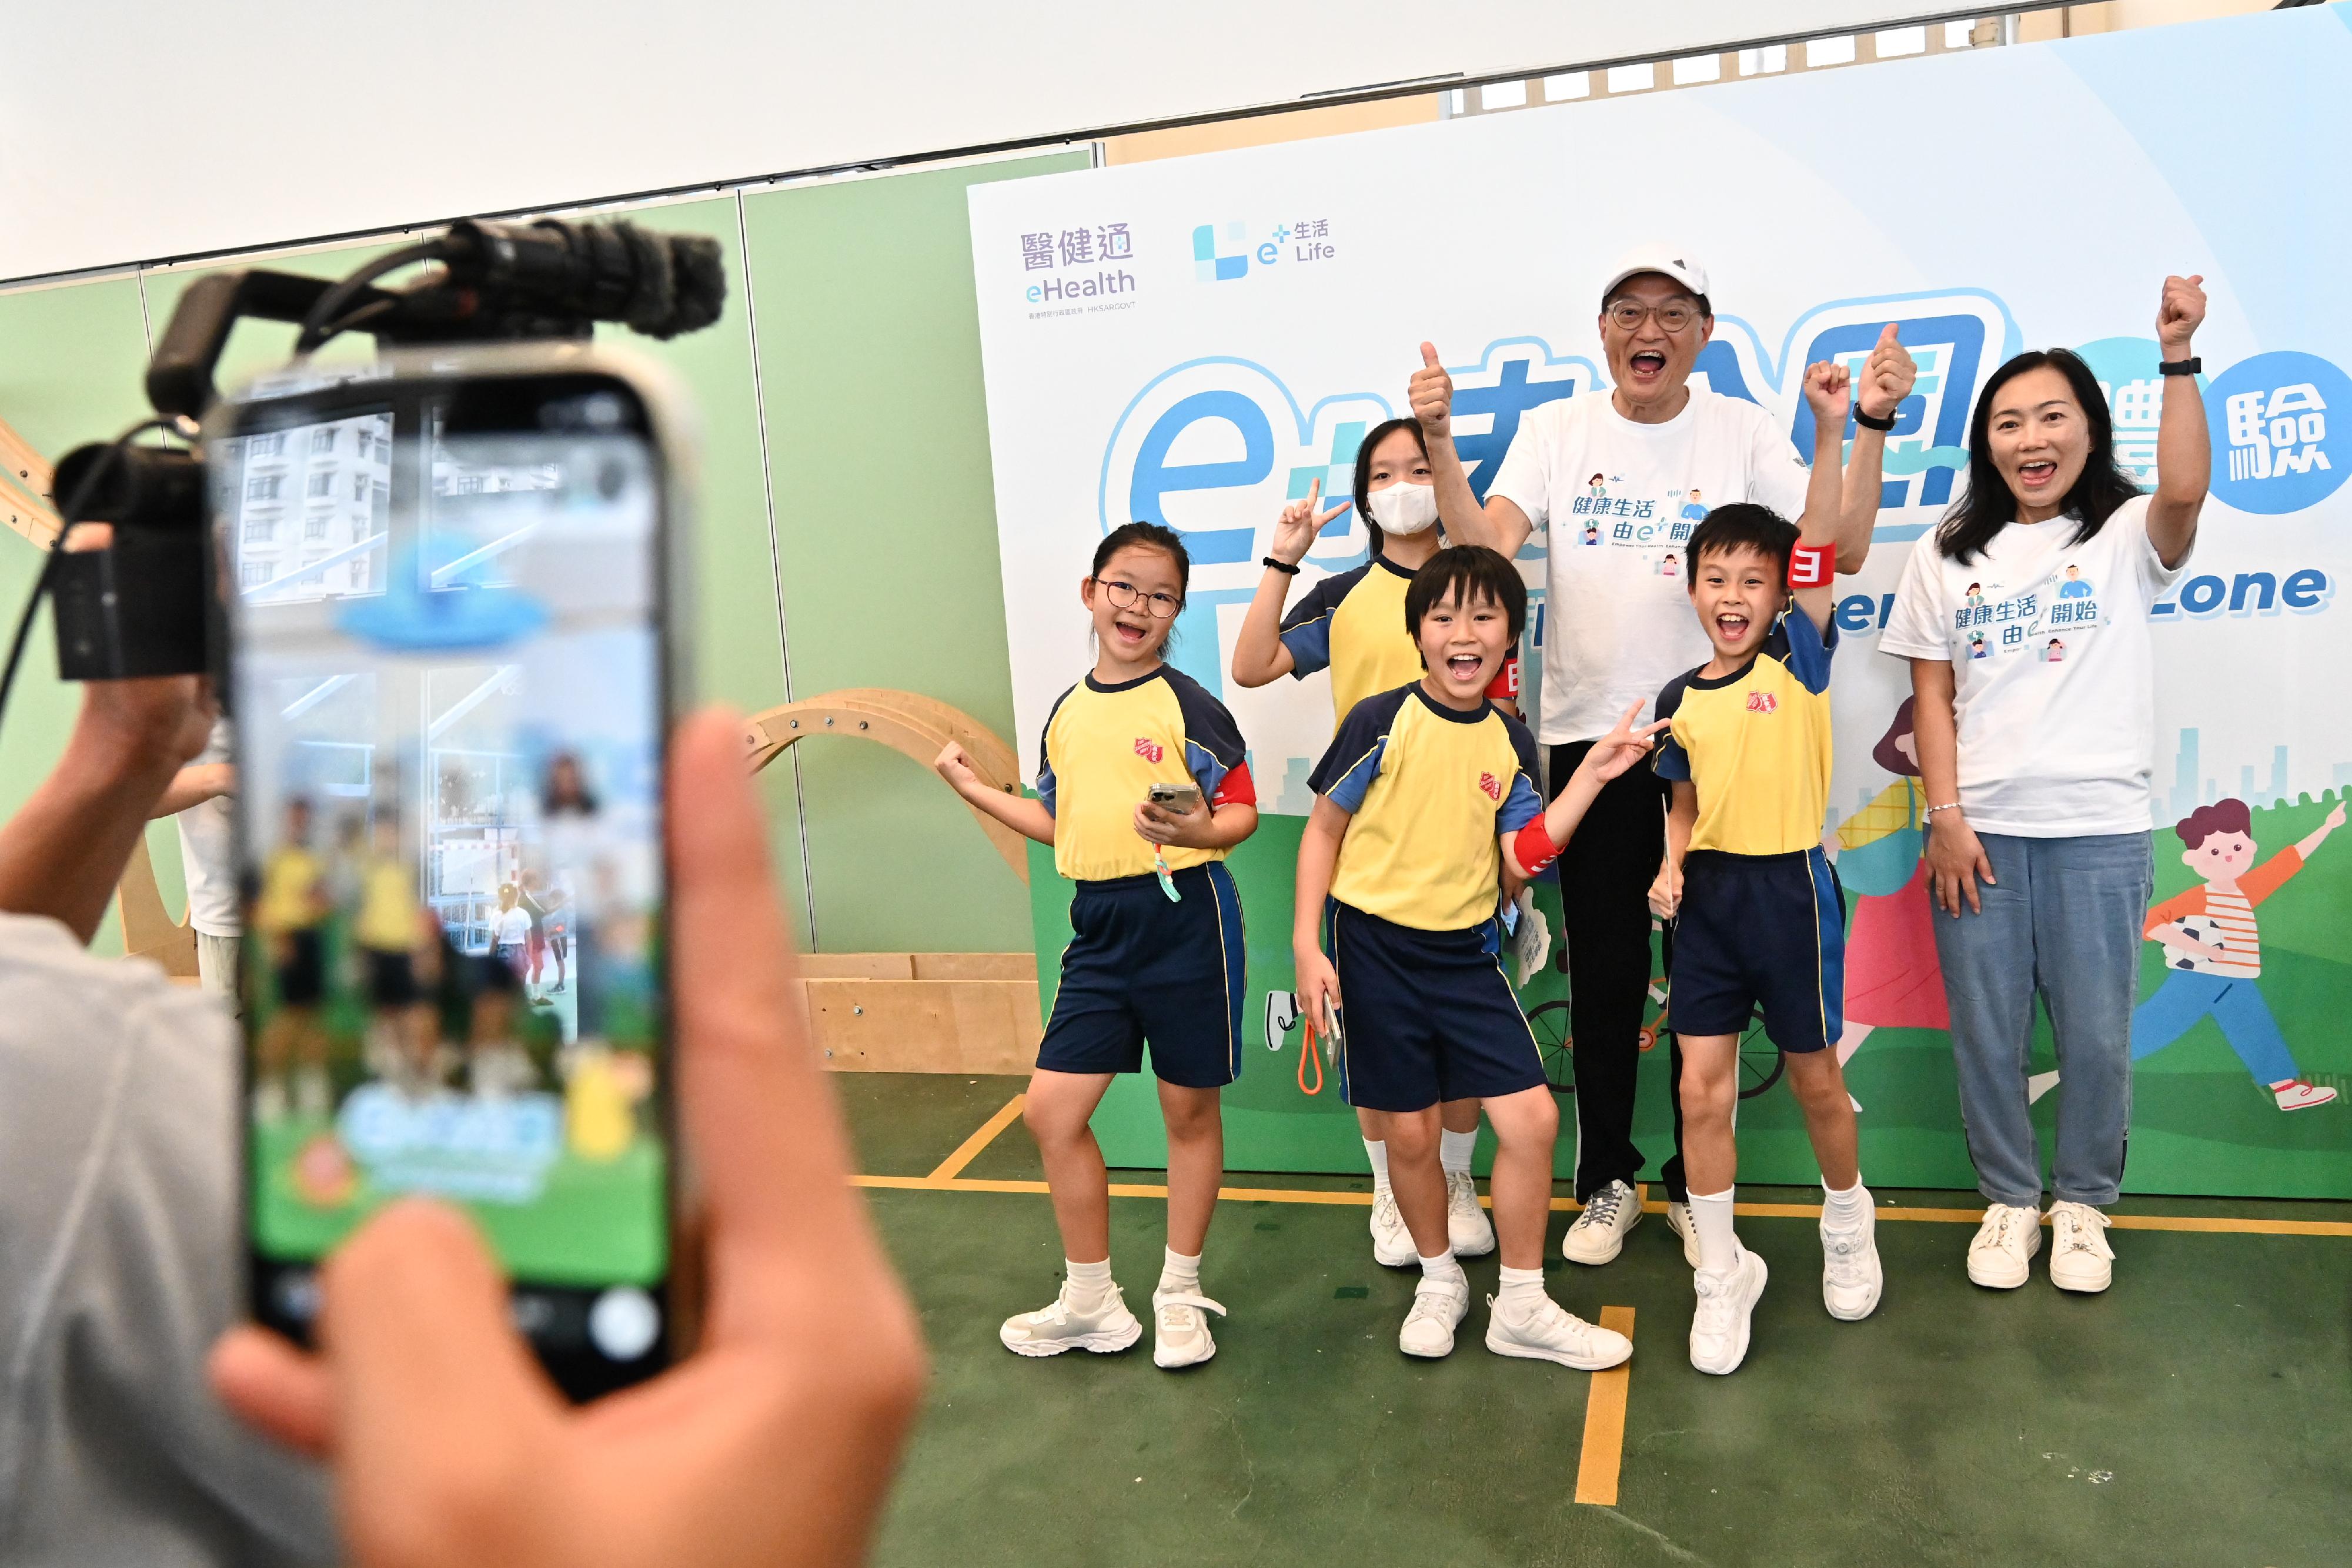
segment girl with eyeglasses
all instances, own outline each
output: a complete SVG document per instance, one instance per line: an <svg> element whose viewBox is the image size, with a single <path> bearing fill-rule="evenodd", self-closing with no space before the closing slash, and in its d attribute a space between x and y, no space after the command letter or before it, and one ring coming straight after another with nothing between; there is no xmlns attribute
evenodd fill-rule
<svg viewBox="0 0 2352 1568"><path fill-rule="evenodd" d="M979 780L963 748L950 742L934 766L971 806L1055 851L1056 871L1077 883L1056 997L1024 1103L1024 1119L1040 1149L1066 1254L1066 1280L1052 1304L1006 1320L999 1336L1009 1349L1026 1356L1124 1351L1142 1330L1110 1274L1108 1171L1088 1122L1117 1073L1140 1071L1148 1043L1168 1138L1168 1242L1154 1305L1155 1364L1171 1370L1209 1360L1215 1349L1205 1314L1225 1310L1202 1292L1199 1263L1223 1170L1220 1091L1241 1072L1244 949L1240 899L1223 858L1255 829L1258 815L1242 737L1223 705L1160 656L1187 591L1189 555L1168 528L1134 521L1102 540L1079 591L1098 642L1095 668L1055 702L1045 724L1034 800L998 791Z"/></svg>

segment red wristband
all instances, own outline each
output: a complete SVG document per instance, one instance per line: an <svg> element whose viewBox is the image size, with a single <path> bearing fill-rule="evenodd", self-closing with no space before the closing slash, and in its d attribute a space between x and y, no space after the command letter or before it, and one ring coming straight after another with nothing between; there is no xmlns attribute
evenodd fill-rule
<svg viewBox="0 0 2352 1568"><path fill-rule="evenodd" d="M1835 549L1833 545L1810 545L1800 543L1792 548L1788 569L1788 586L1793 590L1824 587L1831 583L1835 564Z"/></svg>
<svg viewBox="0 0 2352 1568"><path fill-rule="evenodd" d="M1530 876L1539 873L1558 859L1564 846L1554 844L1549 837L1543 815L1539 814L1521 829L1513 841L1514 852L1523 870Z"/></svg>

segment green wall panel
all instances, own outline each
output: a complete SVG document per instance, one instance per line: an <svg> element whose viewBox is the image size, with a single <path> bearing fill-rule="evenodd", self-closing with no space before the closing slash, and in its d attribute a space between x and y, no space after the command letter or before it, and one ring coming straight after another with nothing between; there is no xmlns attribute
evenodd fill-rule
<svg viewBox="0 0 2352 1568"><path fill-rule="evenodd" d="M778 554L794 695L804 698L848 685L909 689L954 705L1013 740L1013 716L965 193L970 184L1087 167L1079 152L751 194L744 203L773 486ZM800 758L817 948L822 950L1029 951L1033 942L1026 891L927 768L878 746L820 741L793 748Z"/></svg>

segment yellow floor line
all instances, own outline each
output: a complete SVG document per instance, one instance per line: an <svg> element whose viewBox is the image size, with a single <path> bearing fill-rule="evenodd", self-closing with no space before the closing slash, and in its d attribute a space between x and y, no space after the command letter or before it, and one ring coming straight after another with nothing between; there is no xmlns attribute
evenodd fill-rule
<svg viewBox="0 0 2352 1568"><path fill-rule="evenodd" d="M942 1183L953 1179L1021 1113L1025 1096L1017 1093L929 1174L929 1181Z"/></svg>
<svg viewBox="0 0 2352 1568"><path fill-rule="evenodd" d="M2116 1228L2158 1231L2352 1238L2352 1222L2183 1216L2111 1216ZM1044 1195L1049 1188L1040 1180L987 1180L942 1176L936 1172L925 1176L852 1176L852 1186L885 1189ZM1373 1199L1370 1193L1294 1188L1222 1187L1218 1195L1222 1200L1368 1207ZM1982 1209L1896 1207L1879 1207L1876 1218L1889 1222L1980 1223ZM1734 1214L1750 1218L1819 1218L1820 1205L1738 1202ZM1165 1185L1112 1183L1108 1190L1112 1197L1165 1199ZM976 1133L977 1146L969 1144L940 1169L961 1168L988 1140ZM1573 1212L1582 1207L1572 1199L1555 1197L1549 1204L1554 1212ZM1655 1200L1644 1202L1645 1212L1662 1211L1665 1205ZM1017 1111L1018 1101L998 1114L1008 1122Z"/></svg>
<svg viewBox="0 0 2352 1568"><path fill-rule="evenodd" d="M1574 1499L1577 1503L1615 1506L1618 1497L1631 1369L1630 1362L1591 1376L1582 1443ZM1636 1312L1630 1306L1603 1306L1599 1325L1632 1338Z"/></svg>

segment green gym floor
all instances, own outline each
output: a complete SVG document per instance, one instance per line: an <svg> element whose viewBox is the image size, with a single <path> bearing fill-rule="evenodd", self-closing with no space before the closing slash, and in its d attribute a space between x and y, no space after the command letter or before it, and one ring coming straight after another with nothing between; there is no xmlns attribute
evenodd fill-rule
<svg viewBox="0 0 2352 1568"><path fill-rule="evenodd" d="M1204 1291L1228 1306L1213 1362L1174 1375L1151 1365L1149 1336L1125 1355L1021 1359L997 1343L1003 1318L1046 1303L1059 1286L1060 1252L1034 1149L1009 1109L1019 1078L838 1074L876 1219L919 1304L934 1360L932 1391L881 1532L877 1560L896 1568L1157 1564L1523 1565L1774 1564L2342 1564L2352 1561L2352 1204L2142 1199L2118 1205L2116 1286L2100 1298L2066 1297L2036 1275L2018 1292L1986 1292L1965 1280L1973 1193L1878 1191L1886 1298L1865 1323L1835 1323L1821 1307L1813 1192L1742 1187L1740 1234L1774 1269L1745 1366L1727 1379L1699 1375L1685 1359L1691 1279L1661 1213L1648 1215L1614 1265L1588 1270L1559 1260L1555 1212L1547 1266L1554 1296L1582 1317L1630 1311L1635 1354L1625 1371L1599 1377L1487 1354L1480 1339L1496 1260L1470 1262L1475 1304L1450 1360L1417 1364L1394 1347L1416 1276L1370 1260L1364 1180L1230 1174L1202 1266ZM1113 1267L1139 1308L1160 1268L1163 1205L1150 1195L1113 1199ZM1113 1172L1113 1184L1156 1185L1160 1172Z"/></svg>

